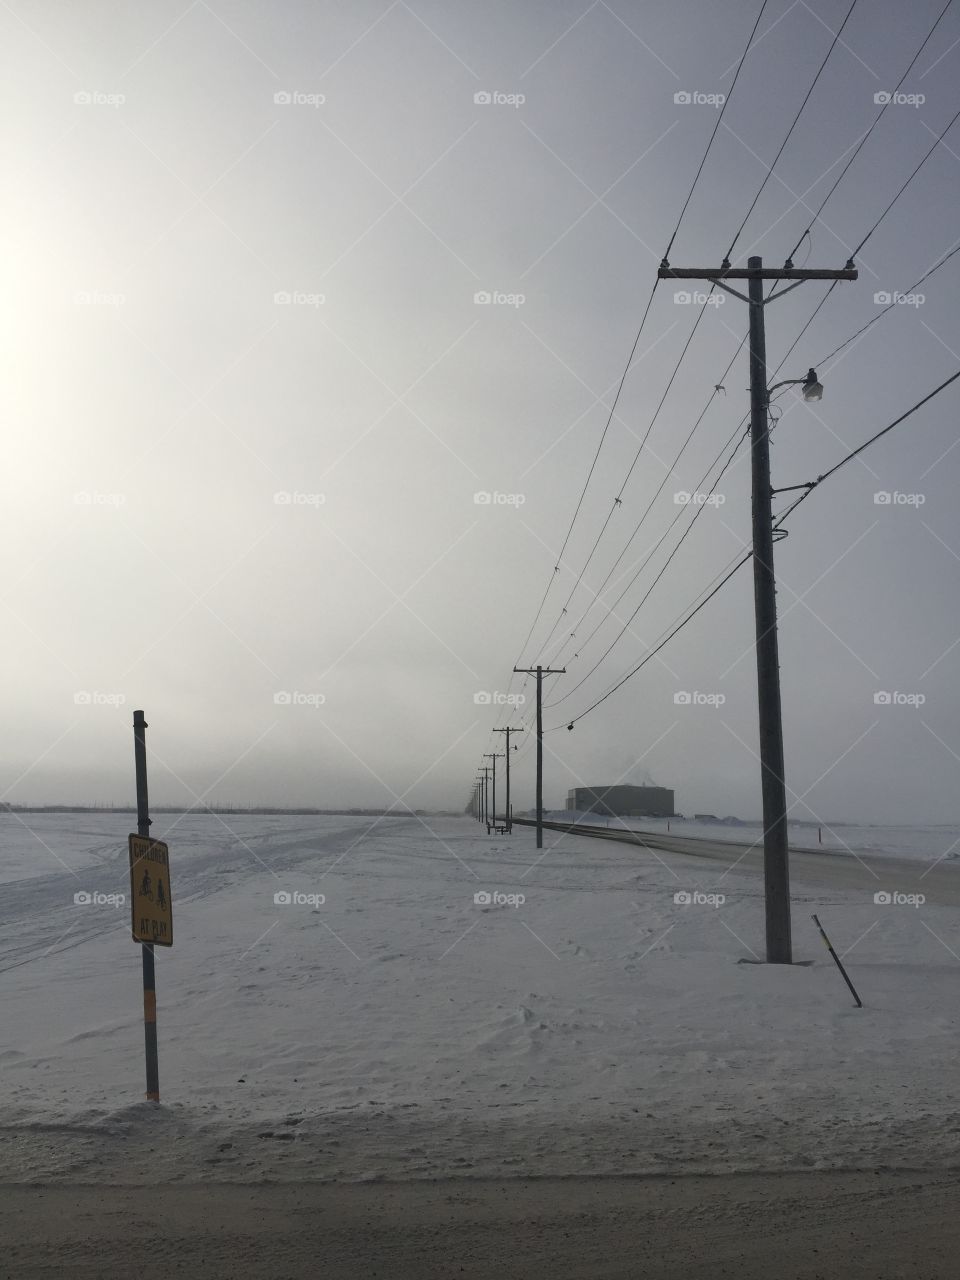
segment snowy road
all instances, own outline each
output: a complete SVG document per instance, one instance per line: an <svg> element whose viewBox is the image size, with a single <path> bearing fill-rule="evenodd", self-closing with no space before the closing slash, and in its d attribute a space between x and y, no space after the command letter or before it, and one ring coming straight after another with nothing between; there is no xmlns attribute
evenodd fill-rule
<svg viewBox="0 0 960 1280"><path fill-rule="evenodd" d="M0 1203L0 1233L6 1242L0 1273L3 1280L47 1280L52 1274L78 1280L161 1279L182 1273L194 1280L222 1280L226 1277L344 1280L381 1276L396 1280L599 1280L763 1280L773 1276L797 1280L954 1280L960 1244L956 1176L885 1172L661 1179L583 1179L494 1182L452 1181L407 1184L161 1187L148 1192L122 1187L4 1188Z"/></svg>
<svg viewBox="0 0 960 1280"><path fill-rule="evenodd" d="M872 885L872 893L891 885L903 893L922 893L930 903L960 907L960 871L955 860L935 854L926 859L873 854L850 847L844 850L790 847L791 876L806 883L839 889L861 890ZM763 871L763 849L754 841L722 840L675 836L653 831L624 832L615 828L593 827L588 838L638 845L652 851L674 853L701 860L724 872L728 868L761 876ZM554 842L566 829L563 824L544 824ZM517 818L516 825L533 826L531 820Z"/></svg>
<svg viewBox="0 0 960 1280"><path fill-rule="evenodd" d="M891 872L891 859L841 862L836 855L800 855L793 869L796 967L756 965L763 938L762 886L753 859L732 867L729 848L684 853L579 837L549 837L538 852L530 828L490 839L470 819L195 817L158 821L154 832L170 842L176 945L157 956L162 1107L144 1104L139 949L130 941L127 908L105 901L126 889L126 815L30 815L30 831L8 814L1 817L7 855L0 901L0 1155L10 1180L115 1183L640 1174L868 1167L951 1168L957 1162L960 1121L954 1086L960 930L950 863L928 874L914 861ZM808 918L818 910L865 1001L857 1011ZM906 899L879 906L873 896L881 887ZM76 891L102 897L77 906Z"/></svg>

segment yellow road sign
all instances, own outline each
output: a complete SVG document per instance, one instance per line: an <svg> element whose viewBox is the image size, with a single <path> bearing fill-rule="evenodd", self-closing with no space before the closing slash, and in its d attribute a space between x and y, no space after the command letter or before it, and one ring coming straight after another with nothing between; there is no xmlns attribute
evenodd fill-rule
<svg viewBox="0 0 960 1280"><path fill-rule="evenodd" d="M131 833L128 838L131 879L132 935L135 941L171 947L173 942L171 896L169 866L169 850L166 843Z"/></svg>

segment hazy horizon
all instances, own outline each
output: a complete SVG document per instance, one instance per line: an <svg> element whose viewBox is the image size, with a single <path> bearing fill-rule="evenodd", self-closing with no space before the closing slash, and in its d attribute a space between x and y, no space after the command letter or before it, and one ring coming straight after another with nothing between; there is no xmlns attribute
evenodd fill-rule
<svg viewBox="0 0 960 1280"><path fill-rule="evenodd" d="M712 393L747 330L746 307L733 296L709 306L643 449L639 449L700 309L661 284L538 628L524 644L584 484L656 273L754 21L758 4L488 4L362 0L349 6L290 1L280 12L250 0L184 6L28 1L0 13L8 64L9 261L5 578L7 716L0 797L17 804L133 799L132 708L147 712L151 800L164 805L249 796L267 806L464 809L482 753L504 748L495 727L525 725L512 771L515 807L533 806L532 682L512 677L513 664L567 665L546 693L545 804L555 808L570 787L655 777L685 813L760 814L752 585L747 567L638 675L568 732L564 727L633 667L750 539L749 464L742 452L631 628L575 691L653 582L687 515L590 641L586 641L748 411L746 352ZM904 824L952 821L960 735L956 389L952 387L805 501L776 547L787 782L792 819ZM822 360L955 247L959 128L946 136L857 258L860 280L836 286L775 380L818 369L825 397L811 406L788 390L771 452L775 488L809 482L955 372L959 255L831 361ZM941 0L856 9L736 245L736 264L753 252L780 266L941 11ZM849 5L779 0L765 16L670 254L673 266L719 263L782 141ZM949 10L902 88L919 101L892 103L797 254L797 265L841 268L955 112L960 13ZM827 290L807 283L767 309L770 378ZM649 516L574 639L569 638L650 503ZM610 523L565 615L559 612L609 514ZM669 468L707 402L709 409L673 472Z"/></svg>

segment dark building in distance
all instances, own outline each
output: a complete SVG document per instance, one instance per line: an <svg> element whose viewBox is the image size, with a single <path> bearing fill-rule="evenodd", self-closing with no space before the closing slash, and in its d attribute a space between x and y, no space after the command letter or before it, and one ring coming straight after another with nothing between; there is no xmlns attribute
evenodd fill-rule
<svg viewBox="0 0 960 1280"><path fill-rule="evenodd" d="M622 817L674 817L674 790L660 787L625 785L612 786L582 787L569 790L567 800L566 810Z"/></svg>

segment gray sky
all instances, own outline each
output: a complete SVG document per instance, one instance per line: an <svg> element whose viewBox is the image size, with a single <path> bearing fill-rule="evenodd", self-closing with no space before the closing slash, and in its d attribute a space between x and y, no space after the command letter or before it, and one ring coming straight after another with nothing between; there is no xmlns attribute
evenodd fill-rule
<svg viewBox="0 0 960 1280"><path fill-rule="evenodd" d="M494 725L523 722L509 706L477 705L475 694L533 693L510 678L576 504L657 269L719 109L675 96L727 94L758 0L629 3L247 2L103 3L16 0L0 9L5 64L6 235L5 700L3 791L16 802L132 800L131 710L147 709L154 800L255 803L462 806ZM953 388L809 497L777 547L787 778L800 818L957 821L960 630L957 393ZM760 812L751 577L747 568L633 681L576 726L547 736L547 803L559 803L569 785L651 776L676 790L678 808L754 816ZM522 659L568 662L550 703L577 684L621 628L611 617L588 646L559 645L619 554L746 331L746 308L734 298L709 307L566 618L540 652L633 459L700 308L679 302L661 285L544 615ZM734 252L780 265L937 17L942 0L860 0ZM826 396L811 408L789 391L771 451L775 486L810 480L958 369L957 257L837 359L819 368ZM771 0L672 251L673 265L717 264L728 247L845 13L848 0ZM960 11L950 8L902 89L925 100L892 104L796 256L798 264L840 267L957 110ZM878 312L875 292L905 290L956 244L960 126L948 134L859 255L860 281L836 287L779 376L798 377ZM563 725L632 667L749 538L749 462L743 450L663 578L599 670L544 718ZM678 511L673 494L692 489L748 408L742 352L606 591L609 605ZM810 283L768 309L769 367L778 365L825 291ZM624 620L650 584L692 508L617 607ZM516 762L516 803L532 803L532 734ZM676 705L682 692L724 695L723 705ZM877 691L924 696L905 702L876 705ZM606 614L595 605L577 635L580 642ZM878 491L924 499L875 503Z"/></svg>

